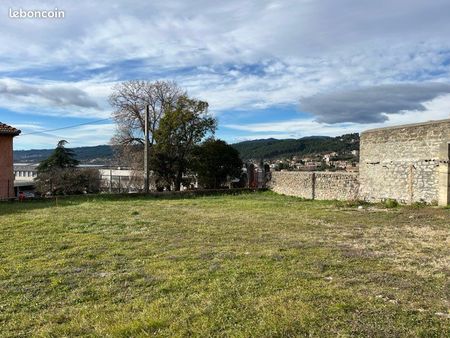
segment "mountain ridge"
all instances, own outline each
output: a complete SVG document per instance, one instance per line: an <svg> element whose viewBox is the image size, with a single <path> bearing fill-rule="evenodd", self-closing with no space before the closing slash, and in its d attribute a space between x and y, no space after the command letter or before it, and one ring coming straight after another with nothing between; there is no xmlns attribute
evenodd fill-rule
<svg viewBox="0 0 450 338"><path fill-rule="evenodd" d="M113 150L112 146L108 145L99 145L95 146L75 147L71 148L74 152L76 158L83 164L107 164L111 162L114 156ZM15 163L37 163L45 159L52 153L54 149L32 149L28 150L15 150L13 155Z"/></svg>
<svg viewBox="0 0 450 338"><path fill-rule="evenodd" d="M359 150L359 134L347 134L335 137L321 136L310 136L297 139L274 139L274 138L244 141L231 145L238 150L244 160L274 159L282 157L288 157L298 155L303 156L313 154L331 152L349 152L353 150Z"/></svg>
<svg viewBox="0 0 450 338"><path fill-rule="evenodd" d="M297 155L304 156L311 154L330 152L348 152L354 150L359 150L359 134L346 134L344 135L335 137L323 136L309 136L297 139L292 138L286 139L277 139L273 138L249 140L231 144L234 148L238 150L243 160L247 160L274 159L293 156ZM71 148L74 152L77 159L83 164L110 164L114 157L114 151L112 145L100 145L96 146L77 147ZM54 149L32 149L30 150L18 150L14 151L14 163L37 163L47 158Z"/></svg>

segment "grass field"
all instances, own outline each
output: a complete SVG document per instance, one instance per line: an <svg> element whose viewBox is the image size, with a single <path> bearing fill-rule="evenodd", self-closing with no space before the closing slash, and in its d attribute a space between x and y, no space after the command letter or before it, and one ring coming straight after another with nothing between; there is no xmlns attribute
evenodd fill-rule
<svg viewBox="0 0 450 338"><path fill-rule="evenodd" d="M234 196L216 196L181 199L80 197L53 202L8 203L0 204L0 336L88 336L95 337L118 336L196 336L279 337L302 336L325 337L348 336L381 337L444 337L450 335L450 251L450 210L432 207L415 208L407 207L387 209L374 205L362 208L335 202L304 201L267 192Z"/></svg>

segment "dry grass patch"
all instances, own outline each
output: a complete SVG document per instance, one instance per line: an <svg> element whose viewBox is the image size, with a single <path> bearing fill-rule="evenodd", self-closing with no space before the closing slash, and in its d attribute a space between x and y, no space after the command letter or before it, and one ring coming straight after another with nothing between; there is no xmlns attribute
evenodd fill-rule
<svg viewBox="0 0 450 338"><path fill-rule="evenodd" d="M323 337L348 336L431 336L440 337L449 335L449 238L450 210L430 207L385 209L379 206L369 206L361 210L341 203L309 201L267 193L233 196L216 196L180 199L86 197L61 200L57 208L52 202L0 204L0 331L2 336L149 336L318 336Z"/></svg>

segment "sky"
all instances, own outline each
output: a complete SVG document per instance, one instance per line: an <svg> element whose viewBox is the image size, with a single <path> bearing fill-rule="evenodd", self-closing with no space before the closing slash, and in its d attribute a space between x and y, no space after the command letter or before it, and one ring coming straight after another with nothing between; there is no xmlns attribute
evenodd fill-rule
<svg viewBox="0 0 450 338"><path fill-rule="evenodd" d="M449 118L450 110L450 0L234 0L220 1L194 0L50 1L0 0L0 121L21 129L23 134L15 139L15 149L53 148L59 139L66 139L72 147L108 143L115 130L108 98L115 83L132 79L149 80L174 80L193 97L207 101L219 124L216 136L231 143L252 139L273 138L297 138L313 135L335 136L379 127ZM64 10L64 19L11 18L11 10L52 10ZM79 124L80 127L37 133Z"/></svg>

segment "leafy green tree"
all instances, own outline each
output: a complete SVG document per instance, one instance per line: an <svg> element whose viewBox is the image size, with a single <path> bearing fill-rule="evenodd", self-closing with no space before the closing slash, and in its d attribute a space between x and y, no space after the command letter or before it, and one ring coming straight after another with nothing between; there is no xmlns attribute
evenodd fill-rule
<svg viewBox="0 0 450 338"><path fill-rule="evenodd" d="M167 190L171 190L172 185L175 180L176 176L176 160L174 156L165 152L159 147L155 147L153 150L152 155L150 159L150 165L153 171L154 175L153 175L155 186L158 191Z"/></svg>
<svg viewBox="0 0 450 338"><path fill-rule="evenodd" d="M43 194L67 194L96 193L100 191L100 178L99 171L95 169L80 169L76 167L79 163L71 149L64 148L68 141L62 140L58 142L56 148L48 158L40 163L37 169L38 173L36 181L36 185L37 191Z"/></svg>
<svg viewBox="0 0 450 338"><path fill-rule="evenodd" d="M241 178L243 163L239 156L239 152L224 141L220 140L208 139L195 149L193 153L193 159L191 167L197 175L199 183L201 186L207 189L216 189L222 186L231 178Z"/></svg>
<svg viewBox="0 0 450 338"><path fill-rule="evenodd" d="M159 127L155 132L155 138L156 144L153 150L151 163L153 171L164 179L168 185L173 186L176 191L180 190L183 175L187 170L190 157L195 146L199 144L208 134L214 134L216 127L216 121L208 112L208 103L203 101L192 99L184 95L179 97L174 105L167 105L164 113L160 121Z"/></svg>
<svg viewBox="0 0 450 338"><path fill-rule="evenodd" d="M51 155L46 159L40 162L37 168L38 173L47 172L56 169L63 169L76 167L80 163L75 158L74 152L70 149L65 148L65 146L68 142L65 140L60 140L57 145L57 146Z"/></svg>

